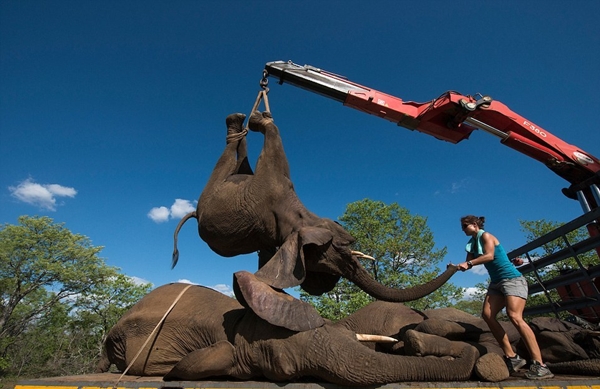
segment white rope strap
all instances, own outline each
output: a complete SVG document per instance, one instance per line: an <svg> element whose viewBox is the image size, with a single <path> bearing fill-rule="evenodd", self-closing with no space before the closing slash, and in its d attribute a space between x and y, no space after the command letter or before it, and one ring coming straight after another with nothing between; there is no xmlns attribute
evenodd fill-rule
<svg viewBox="0 0 600 389"><path fill-rule="evenodd" d="M172 310L183 295L193 284L190 284L184 288L179 294L165 313L146 340L130 363L118 379L113 386L113 388L116 388L118 384L134 363L137 359L145 347L149 342L154 334Z"/></svg>

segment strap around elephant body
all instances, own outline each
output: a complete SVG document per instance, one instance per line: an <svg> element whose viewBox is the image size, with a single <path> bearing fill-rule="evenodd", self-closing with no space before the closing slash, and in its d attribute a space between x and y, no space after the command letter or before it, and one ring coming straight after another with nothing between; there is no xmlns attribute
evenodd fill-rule
<svg viewBox="0 0 600 389"><path fill-rule="evenodd" d="M116 389L118 384L134 363L137 359L156 331L161 325L183 295L193 284L189 284L182 290L162 317L139 350L130 363L112 387Z"/></svg>

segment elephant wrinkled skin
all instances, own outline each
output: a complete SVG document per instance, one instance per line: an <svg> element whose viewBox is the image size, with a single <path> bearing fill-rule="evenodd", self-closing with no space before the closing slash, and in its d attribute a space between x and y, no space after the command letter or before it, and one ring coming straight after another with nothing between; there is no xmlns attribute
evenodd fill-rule
<svg viewBox="0 0 600 389"><path fill-rule="evenodd" d="M537 317L532 319L531 327L535 334L543 359L548 365L553 373L560 374L571 374L600 376L600 333L596 331L591 331L559 319L548 317ZM440 336L450 339L459 339L468 343L477 348L481 355L485 355L489 353L503 356L503 352L496 341L484 320L453 308L430 309L422 312L427 319L414 326L415 330ZM527 360L531 358L516 329L508 322L500 322L504 329L515 352Z"/></svg>
<svg viewBox="0 0 600 389"><path fill-rule="evenodd" d="M130 368L127 374L145 376L164 376L164 380L197 380L213 377L240 379L265 379L275 381L290 381L305 377L345 385L369 385L403 381L443 381L466 380L470 377L478 353L475 348L463 342L451 341L436 336L409 331L404 335L405 339L420 346L419 353L436 355L425 358L416 356L394 355L376 351L361 344L352 328L359 323L368 323L368 329L392 333L407 323L421 320L420 316L401 304L381 305L377 311L382 320L370 320L360 311L338 324L328 324L314 329L298 332L271 325L240 305L237 301L211 289L192 285L182 296ZM122 371L127 368L175 298L188 285L176 283L162 286L151 292L127 312L110 331L106 340L103 358L98 366L98 371L107 371L112 362ZM426 344L435 344L435 349L428 352ZM446 358L437 355L452 356Z"/></svg>
<svg viewBox="0 0 600 389"><path fill-rule="evenodd" d="M197 218L199 235L217 254L228 257L257 251L259 255L259 270L254 274L239 271L234 278L234 290L239 301L270 323L295 330L311 329L325 324L310 306L285 294L281 290L299 285L310 294L319 295L332 290L341 277L348 279L376 299L395 302L411 301L429 294L444 284L456 271L456 266L451 265L437 278L425 284L401 290L386 287L373 279L360 263L357 254L349 249L355 239L337 223L329 219L319 217L305 208L296 194L290 176L290 170L278 128L269 113L254 112L249 119L248 129L264 134L264 144L253 173L249 165L243 126L245 114L233 114L227 117L228 143L198 201L197 209L184 217L174 232L173 267L178 261L177 236L183 224L191 218ZM298 320L298 315L304 315L305 320ZM271 286L266 289L261 283Z"/></svg>
<svg viewBox="0 0 600 389"><path fill-rule="evenodd" d="M319 328L298 332L269 324L233 299L205 287L177 283L162 286L151 292L127 312L109 332L98 371L107 371L112 363L122 371L132 364L127 374L145 376L162 376L166 379L197 380L208 378L261 379L276 381L290 381L300 379L322 380L343 385L371 385L405 381L442 381L475 379L485 381L497 381L508 377L508 371L501 357L502 353L483 320L451 307L418 312L398 303L375 301L336 323L329 323ZM571 334L565 335L564 330L552 328L538 318L536 326L556 335L539 342L543 356L554 362L550 369L556 373L600 376L599 346L591 348L589 335L599 339L598 333L570 328ZM574 361L572 355L549 357L559 348L575 348L573 334L583 335L587 354ZM394 343L358 343L356 333L388 336L401 341ZM189 286L151 340L147 339L178 295ZM520 346L517 332L508 334L515 349ZM138 358L133 358L148 341Z"/></svg>

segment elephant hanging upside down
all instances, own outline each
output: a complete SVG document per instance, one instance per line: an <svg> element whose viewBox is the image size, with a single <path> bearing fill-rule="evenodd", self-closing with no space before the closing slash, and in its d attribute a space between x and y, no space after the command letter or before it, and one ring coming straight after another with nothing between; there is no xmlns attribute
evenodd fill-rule
<svg viewBox="0 0 600 389"><path fill-rule="evenodd" d="M414 356L394 355L375 351L359 342L352 328L360 323L370 323L368 328L394 334L407 323L423 320L418 314L400 304L391 304L377 308L378 319L374 320L372 314L361 318L361 312L350 316L347 324L327 324L319 328L298 332L271 325L240 305L237 301L213 290L200 286L192 286L185 292L163 322L157 327L162 317L179 294L189 285L176 283L162 286L151 292L129 310L108 333L103 355L98 367L98 372L106 372L113 363L121 372L130 366L127 374L142 376L164 376L164 380L198 380L214 377L241 379L265 379L275 381L289 381L301 378L310 378L345 385L372 385L403 381L452 381L469 379L478 353L474 347L462 342L451 341L432 335L408 331L406 336L421 355L436 354L427 358Z"/></svg>
<svg viewBox="0 0 600 389"><path fill-rule="evenodd" d="M236 272L234 279L234 288L237 299L270 323L295 330L305 330L323 325L324 321L311 306L287 295L280 290L300 285L309 294L319 295L332 290L341 277L348 279L374 298L385 301L402 302L418 299L438 289L456 272L457 267L451 264L442 275L426 284L402 290L389 288L375 281L359 262L360 255L349 249L355 239L337 223L329 219L319 217L305 208L296 194L290 176L290 170L278 129L269 113L254 112L249 119L248 129L264 134L264 143L254 174L249 166L243 126L245 114L232 114L226 118L228 143L198 201L197 209L184 217L177 226L174 235L173 267L178 261L177 236L183 224L192 217L198 220L199 235L215 253L227 257L259 251L259 269L255 274Z"/></svg>

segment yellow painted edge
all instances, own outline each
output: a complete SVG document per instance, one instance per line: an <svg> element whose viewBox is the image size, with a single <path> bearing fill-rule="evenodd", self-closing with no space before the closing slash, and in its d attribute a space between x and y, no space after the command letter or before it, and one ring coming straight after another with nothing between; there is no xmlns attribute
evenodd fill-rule
<svg viewBox="0 0 600 389"><path fill-rule="evenodd" d="M14 386L14 389L46 389L50 388L55 389L77 389L80 387L77 385L64 386L44 385L20 385L18 384Z"/></svg>

